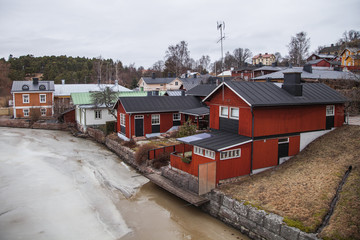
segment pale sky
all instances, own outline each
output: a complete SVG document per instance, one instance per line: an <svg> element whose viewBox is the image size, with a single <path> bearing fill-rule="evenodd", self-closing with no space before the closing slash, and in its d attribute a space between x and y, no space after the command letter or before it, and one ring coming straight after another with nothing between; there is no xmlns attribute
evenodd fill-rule
<svg viewBox="0 0 360 240"><path fill-rule="evenodd" d="M16 57L29 54L37 56L61 55L87 57L91 58L100 56L122 61L126 66L134 62L136 66L151 67L157 60L164 60L165 52L169 45L174 45L183 40L187 42L191 57L196 61L203 55L209 55L212 62L221 58L220 45L217 41L221 36L216 27L217 21L225 21L225 31L224 52L240 48L249 48L253 54L279 52L284 56L288 54L287 46L292 36L301 31L307 32L311 44L310 53L321 45L329 45L336 42L344 32L352 29L360 31L360 0L271 0L254 0L250 1L234 0L83 0L0 0L0 58L8 59L9 53Z"/></svg>

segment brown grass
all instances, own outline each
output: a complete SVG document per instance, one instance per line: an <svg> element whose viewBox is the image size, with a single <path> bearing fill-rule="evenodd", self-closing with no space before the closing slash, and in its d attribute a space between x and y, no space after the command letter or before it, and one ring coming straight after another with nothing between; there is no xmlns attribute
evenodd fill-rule
<svg viewBox="0 0 360 240"><path fill-rule="evenodd" d="M245 177L236 183L224 185L220 188L224 193L232 196L239 200L244 200L255 206L259 206L266 211L275 213L284 217L287 223L308 232L313 232L321 222L328 209L337 187L348 167L351 165L355 168L352 174L359 178L359 169L360 149L360 126L344 126L333 131L311 143L307 148L295 157L283 164L270 170L256 175ZM360 202L359 195L354 194L351 190L354 186L348 181L344 187L350 196L344 196L344 198L353 200L353 205L359 207ZM344 215L340 213L344 211L340 208L335 210L334 216L340 215L335 222L341 225L346 223L350 213ZM354 221L355 231L359 231L359 217L355 217ZM329 228L338 231L334 224L330 223ZM325 229L324 233L331 230Z"/></svg>

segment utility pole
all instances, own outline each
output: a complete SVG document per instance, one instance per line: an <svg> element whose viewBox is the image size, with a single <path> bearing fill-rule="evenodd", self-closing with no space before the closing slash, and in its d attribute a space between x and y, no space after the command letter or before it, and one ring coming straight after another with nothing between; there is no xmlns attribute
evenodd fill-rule
<svg viewBox="0 0 360 240"><path fill-rule="evenodd" d="M220 30L220 38L217 43L221 42L221 68L222 78L222 82L224 82L224 77L223 70L224 72L223 66L224 62L223 53L223 41L225 38L225 32L223 36L223 31L225 28L225 22L217 22L217 29Z"/></svg>

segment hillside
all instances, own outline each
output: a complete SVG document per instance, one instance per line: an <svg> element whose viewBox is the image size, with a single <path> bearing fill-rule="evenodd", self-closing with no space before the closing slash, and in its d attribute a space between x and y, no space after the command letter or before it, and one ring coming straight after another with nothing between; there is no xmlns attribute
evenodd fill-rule
<svg viewBox="0 0 360 240"><path fill-rule="evenodd" d="M352 166L352 170L343 187L339 199L329 223L321 233L320 237L328 239L360 239L360 193L360 126L343 126L314 141L306 149L296 156L283 164L265 172L243 178L238 182L224 185L220 188L224 193L242 201L245 201L266 211L275 213L284 217L284 221L289 225L297 227L304 231L311 232L315 231L328 211L330 205L340 181L349 167Z"/></svg>

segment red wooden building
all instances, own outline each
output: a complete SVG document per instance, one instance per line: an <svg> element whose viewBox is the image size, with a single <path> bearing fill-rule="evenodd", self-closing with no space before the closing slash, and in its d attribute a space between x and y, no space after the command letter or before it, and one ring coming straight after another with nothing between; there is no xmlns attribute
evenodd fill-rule
<svg viewBox="0 0 360 240"><path fill-rule="evenodd" d="M177 139L194 147L190 154L171 154L171 166L196 176L198 176L199 165L216 162L216 183L223 180L239 176L258 172L286 161L289 157L295 155L300 151L310 142L317 137L325 133L331 128L342 126L344 119L344 104L346 99L334 90L324 84L318 83L301 84L301 74L297 72L286 72L283 86L269 82L225 82L220 85L204 99L210 105L210 124L211 132ZM186 155L191 162L189 163L183 160Z"/></svg>
<svg viewBox="0 0 360 240"><path fill-rule="evenodd" d="M129 139L133 137L147 136L150 137L158 134L167 132L174 127L179 126L185 121L186 114L182 114L179 112L191 112L196 115L196 114L209 115L209 109L202 105L202 103L196 98L192 96L176 96L172 97L150 96L146 97L120 97L114 107L117 111L117 127L119 134Z"/></svg>

